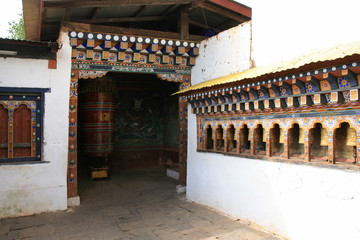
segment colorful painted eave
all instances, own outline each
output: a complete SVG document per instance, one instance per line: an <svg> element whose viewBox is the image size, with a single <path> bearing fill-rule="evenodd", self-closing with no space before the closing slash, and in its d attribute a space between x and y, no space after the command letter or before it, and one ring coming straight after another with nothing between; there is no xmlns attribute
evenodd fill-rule
<svg viewBox="0 0 360 240"><path fill-rule="evenodd" d="M174 94L183 95L189 95L195 92L201 91L206 89L207 90L211 88L218 88L232 84L247 84L237 87L246 88L258 81L268 80L260 84L264 84L268 81L275 82L284 80L284 78L295 78L295 76L286 76L286 74L292 74L296 72L305 71L309 69L317 69L323 67L320 63L334 62L333 64L342 64L341 61L335 61L341 59L350 58L349 61L356 61L356 59L351 59L351 57L356 57L360 56L360 41L356 41L348 44L343 44L330 48L322 50L290 60L268 66L258 67L210 80L202 82L177 92ZM279 78L273 78L280 74L283 76Z"/></svg>

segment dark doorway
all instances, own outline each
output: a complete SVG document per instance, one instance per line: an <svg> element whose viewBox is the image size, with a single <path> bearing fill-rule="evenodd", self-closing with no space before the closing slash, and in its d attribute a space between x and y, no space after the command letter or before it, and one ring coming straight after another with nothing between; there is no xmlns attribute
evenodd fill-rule
<svg viewBox="0 0 360 240"><path fill-rule="evenodd" d="M112 124L113 134L110 145L112 150L106 158L108 166L115 172L119 170L160 167L158 166L174 167L178 167L179 141L179 116L178 97L170 95L179 90L179 83L175 82L170 82L158 79L155 74L121 73L112 72L107 74L104 78L112 81L111 85L115 90L113 107L114 113L108 118L113 119ZM113 91L107 87L100 85L92 89L87 86L97 79L81 79L79 82L79 124L78 128L79 170L88 168L91 163L91 158L100 158L97 156L92 156L86 152L84 147L89 140L84 126L87 121L84 111L84 105L88 104L86 96L87 92L92 91ZM102 118L106 118L106 114L100 114Z"/></svg>

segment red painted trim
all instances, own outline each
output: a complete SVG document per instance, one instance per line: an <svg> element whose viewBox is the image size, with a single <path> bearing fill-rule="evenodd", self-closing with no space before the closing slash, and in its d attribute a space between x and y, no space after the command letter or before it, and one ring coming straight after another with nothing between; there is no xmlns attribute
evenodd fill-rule
<svg viewBox="0 0 360 240"><path fill-rule="evenodd" d="M48 69L57 69L57 61L55 60L49 60L48 63Z"/></svg>
<svg viewBox="0 0 360 240"><path fill-rule="evenodd" d="M242 3L238 3L231 0L209 0L207 1L216 4L220 6L238 13L250 18L252 17L252 10L251 8L241 4Z"/></svg>

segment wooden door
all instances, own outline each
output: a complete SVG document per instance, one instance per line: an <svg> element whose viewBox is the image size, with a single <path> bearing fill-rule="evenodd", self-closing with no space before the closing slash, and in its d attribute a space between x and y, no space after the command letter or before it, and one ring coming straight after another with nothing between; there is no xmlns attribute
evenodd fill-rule
<svg viewBox="0 0 360 240"><path fill-rule="evenodd" d="M13 134L14 142L13 150L14 154L14 157L30 157L31 155L31 110L26 107L26 105L20 105L14 112L14 136Z"/></svg>

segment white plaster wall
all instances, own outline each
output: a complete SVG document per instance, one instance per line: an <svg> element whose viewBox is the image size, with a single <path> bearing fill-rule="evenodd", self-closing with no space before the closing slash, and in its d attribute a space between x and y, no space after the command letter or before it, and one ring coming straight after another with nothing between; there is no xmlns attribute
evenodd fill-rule
<svg viewBox="0 0 360 240"><path fill-rule="evenodd" d="M360 173L333 169L249 159L227 156L221 154L196 152L196 117L188 110L188 147L187 180L187 199L213 207L242 220L253 222L268 230L292 239L360 239L360 200ZM250 55L249 46L246 40L242 44L230 46L229 42L241 42L245 39L251 39L249 23L202 42L200 49L200 55L192 72L192 82L196 83L246 69L250 67L249 61ZM224 46L230 48L224 50Z"/></svg>
<svg viewBox="0 0 360 240"><path fill-rule="evenodd" d="M205 80L208 80L249 69L251 64L251 21L222 32L215 36L201 42L199 50L199 55L196 59L196 63L192 70L192 85L199 83Z"/></svg>
<svg viewBox="0 0 360 240"><path fill-rule="evenodd" d="M45 94L45 109L43 127L43 138L42 160L49 163L27 164L19 165L15 164L11 165L0 165L0 218L14 216L26 215L48 211L63 210L67 208L67 173L68 127L69 94L69 90L71 67L71 49L68 42L67 33L63 33L60 40L64 43L62 49L57 52L57 69L48 69L48 61L44 60L7 58L0 58L0 87L9 87L48 88L52 90Z"/></svg>
<svg viewBox="0 0 360 240"><path fill-rule="evenodd" d="M251 221L270 231L291 239L313 240L324 239L360 239L360 210L359 206L360 198L360 173L340 170L258 160L227 156L221 154L196 152L196 130L195 117L192 113L188 115L189 127L187 194L188 199L217 209L245 221Z"/></svg>

